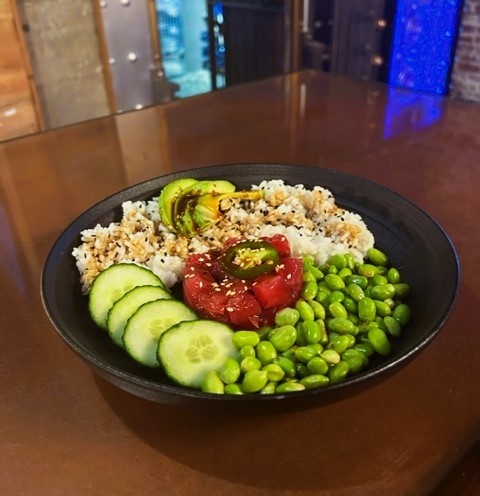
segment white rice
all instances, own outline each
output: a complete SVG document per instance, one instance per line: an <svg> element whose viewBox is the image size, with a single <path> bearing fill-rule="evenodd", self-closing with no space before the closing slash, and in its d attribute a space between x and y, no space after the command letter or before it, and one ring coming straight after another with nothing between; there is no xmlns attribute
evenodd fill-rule
<svg viewBox="0 0 480 496"><path fill-rule="evenodd" d="M158 210L158 197L148 201L123 202L123 219L106 227L98 225L81 233L82 244L73 250L82 283L82 290L87 293L96 275L110 265L123 262L135 263L151 269L170 287L182 280L185 261L190 253L204 252L214 248L220 248L227 239L234 237L256 238L280 233L286 236L290 243L292 252L294 256L313 255L318 264L323 264L331 254L351 252L357 261L363 261L368 249L374 246L374 237L358 214L339 208L331 192L319 186L309 190L302 185L290 186L279 180L264 181L251 188L264 190L264 199L255 201L230 200L222 202L223 218L219 223L191 238L180 236L170 232L161 222Z"/></svg>

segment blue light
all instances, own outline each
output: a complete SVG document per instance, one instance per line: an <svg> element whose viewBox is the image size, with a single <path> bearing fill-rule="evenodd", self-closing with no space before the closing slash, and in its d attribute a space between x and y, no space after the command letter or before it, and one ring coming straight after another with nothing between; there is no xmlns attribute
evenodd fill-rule
<svg viewBox="0 0 480 496"><path fill-rule="evenodd" d="M419 92L407 91L403 89L391 87L388 90L388 99L385 111L384 124L384 139L388 140L405 133L417 132L430 126L439 121L443 112L444 99L437 95L431 94L423 94Z"/></svg>
<svg viewBox="0 0 480 496"><path fill-rule="evenodd" d="M394 86L404 87L417 91L445 95L448 85L448 80L453 54L454 33L457 31L460 8L463 2L459 0L398 0L397 5L390 63L389 83Z"/></svg>

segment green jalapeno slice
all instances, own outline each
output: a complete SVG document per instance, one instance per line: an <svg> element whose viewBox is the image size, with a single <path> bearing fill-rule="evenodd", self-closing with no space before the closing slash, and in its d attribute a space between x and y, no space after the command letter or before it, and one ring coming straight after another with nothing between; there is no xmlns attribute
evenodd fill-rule
<svg viewBox="0 0 480 496"><path fill-rule="evenodd" d="M230 274L241 279L248 279L274 271L279 262L279 254L275 247L270 243L266 241L243 241L234 244L227 249L221 259L223 268Z"/></svg>

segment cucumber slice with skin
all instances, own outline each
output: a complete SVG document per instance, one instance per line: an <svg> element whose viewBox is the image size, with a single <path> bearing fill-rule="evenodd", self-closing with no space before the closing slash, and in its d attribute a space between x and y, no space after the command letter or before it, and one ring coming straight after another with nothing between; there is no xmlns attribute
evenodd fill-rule
<svg viewBox="0 0 480 496"><path fill-rule="evenodd" d="M107 330L112 340L118 345L123 347L123 333L128 320L138 309L142 305L147 302L162 299L171 299L172 295L169 291L158 286L137 286L123 295L120 299L116 301L108 312L107 321Z"/></svg>
<svg viewBox="0 0 480 496"><path fill-rule="evenodd" d="M159 286L166 289L164 284L159 277L150 270L132 263L121 263L109 267L100 273L93 282L90 291L88 304L90 315L97 325L103 329L107 330L107 319L108 313L113 304L127 292L137 286L146 285Z"/></svg>
<svg viewBox="0 0 480 496"><path fill-rule="evenodd" d="M158 358L168 376L177 383L183 386L199 389L206 374L212 370L218 370L229 357L237 358L239 352L234 345L232 339L234 332L228 325L216 321L200 319L181 323L172 327L161 336L158 348Z"/></svg>
<svg viewBox="0 0 480 496"><path fill-rule="evenodd" d="M144 365L152 368L160 366L157 356L158 343L162 334L175 324L184 321L198 319L196 313L183 303L177 300L168 300L164 299L149 302L144 304L131 316L126 325L123 336L123 345L125 349L133 359Z"/></svg>

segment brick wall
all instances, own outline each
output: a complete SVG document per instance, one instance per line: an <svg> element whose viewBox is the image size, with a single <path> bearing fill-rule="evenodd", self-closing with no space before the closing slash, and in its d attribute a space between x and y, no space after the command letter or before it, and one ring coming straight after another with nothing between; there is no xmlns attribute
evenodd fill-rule
<svg viewBox="0 0 480 496"><path fill-rule="evenodd" d="M465 0L462 16L451 80L450 89L451 97L480 102L480 0Z"/></svg>

